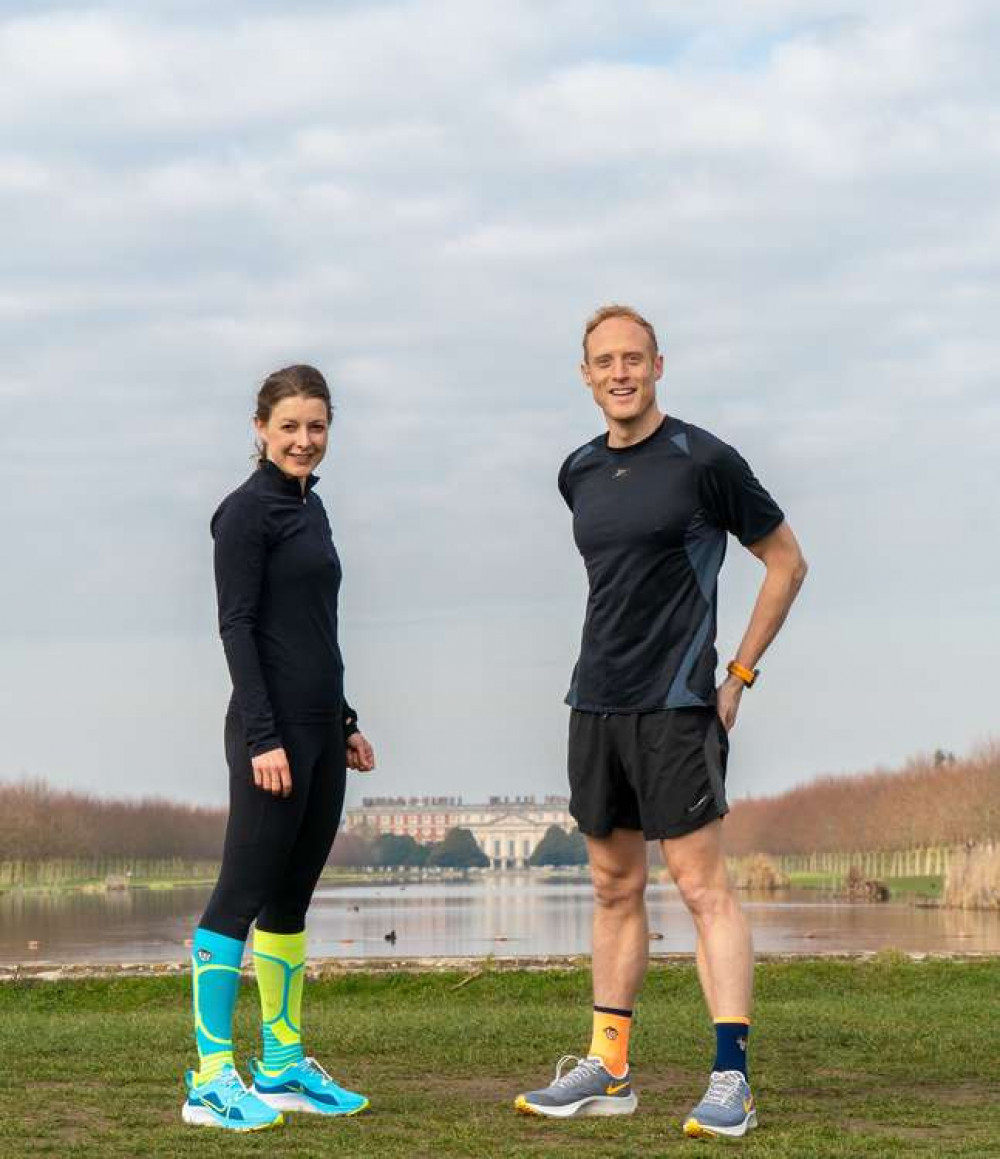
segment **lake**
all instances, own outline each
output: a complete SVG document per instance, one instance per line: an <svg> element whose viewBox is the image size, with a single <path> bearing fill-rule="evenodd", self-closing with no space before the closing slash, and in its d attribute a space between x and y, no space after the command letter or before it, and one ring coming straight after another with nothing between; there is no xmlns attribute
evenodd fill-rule
<svg viewBox="0 0 1000 1159"><path fill-rule="evenodd" d="M310 954L314 957L528 957L589 953L592 898L586 881L562 881L531 874L507 873L436 882L320 884L309 915ZM0 896L0 963L65 962L176 962L186 959L188 940L210 892L206 887L165 890L135 889L121 892L11 893ZM793 890L742 896L758 952L788 954L849 953L894 947L907 952L1000 953L1000 913L920 908L900 903L874 904L840 902L818 891ZM693 953L695 931L673 885L651 883L647 897L653 953ZM393 930L395 943L385 938Z"/></svg>

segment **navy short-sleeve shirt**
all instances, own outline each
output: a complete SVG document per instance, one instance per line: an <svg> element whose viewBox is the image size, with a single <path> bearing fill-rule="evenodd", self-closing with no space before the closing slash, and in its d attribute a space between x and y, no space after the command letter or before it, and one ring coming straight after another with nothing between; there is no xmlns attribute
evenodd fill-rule
<svg viewBox="0 0 1000 1159"><path fill-rule="evenodd" d="M610 448L603 434L568 456L559 473L558 488L573 513L573 533L588 573L589 593L580 654L565 702L578 710L596 712L637 712L715 704L717 578L723 562L728 532L749 546L779 527L785 515L756 478L744 458L709 432L669 415L651 436L627 448Z"/></svg>

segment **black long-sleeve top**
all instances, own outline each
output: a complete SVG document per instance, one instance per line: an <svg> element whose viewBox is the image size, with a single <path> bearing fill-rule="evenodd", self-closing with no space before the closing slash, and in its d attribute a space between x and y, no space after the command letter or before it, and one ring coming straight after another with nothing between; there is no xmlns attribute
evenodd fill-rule
<svg viewBox="0 0 1000 1159"><path fill-rule="evenodd" d="M343 573L323 504L313 490L318 478L309 475L304 493L299 481L283 474L273 463L265 461L241 486L224 499L211 520L220 632L233 685L232 711L237 712L243 724L251 757L281 746L280 723L322 723L343 720L346 736L357 731L356 715L343 698L343 663L338 641L338 594Z"/></svg>

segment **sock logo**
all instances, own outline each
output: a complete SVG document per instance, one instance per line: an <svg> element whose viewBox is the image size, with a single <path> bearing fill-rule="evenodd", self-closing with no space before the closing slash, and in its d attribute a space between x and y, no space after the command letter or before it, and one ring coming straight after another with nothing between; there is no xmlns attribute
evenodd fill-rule
<svg viewBox="0 0 1000 1159"><path fill-rule="evenodd" d="M746 1053L748 1044L748 1041L746 1037L741 1036L736 1039L736 1043L742 1052Z"/></svg>
<svg viewBox="0 0 1000 1159"><path fill-rule="evenodd" d="M618 1030L611 1026L609 1026L604 1028L604 1036L610 1041L615 1041L618 1037Z"/></svg>
<svg viewBox="0 0 1000 1159"><path fill-rule="evenodd" d="M200 961L204 963L210 962L212 959L212 953L205 949L199 949L197 952L197 956Z"/></svg>

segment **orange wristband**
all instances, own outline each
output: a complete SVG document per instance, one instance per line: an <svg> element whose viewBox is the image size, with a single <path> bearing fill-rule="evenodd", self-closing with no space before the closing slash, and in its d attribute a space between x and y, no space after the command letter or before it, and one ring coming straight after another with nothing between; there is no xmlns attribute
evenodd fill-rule
<svg viewBox="0 0 1000 1159"><path fill-rule="evenodd" d="M727 665L727 672L741 681L747 689L752 687L760 674L759 669L749 669L734 660Z"/></svg>

